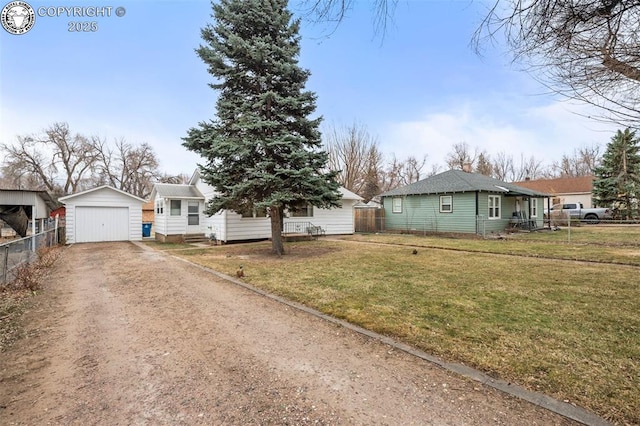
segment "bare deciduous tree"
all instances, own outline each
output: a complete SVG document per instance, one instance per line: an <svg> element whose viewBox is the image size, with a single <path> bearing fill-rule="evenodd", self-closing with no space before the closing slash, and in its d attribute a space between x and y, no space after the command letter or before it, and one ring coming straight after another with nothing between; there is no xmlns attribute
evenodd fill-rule
<svg viewBox="0 0 640 426"><path fill-rule="evenodd" d="M400 160L394 155L388 163L381 177L381 182L380 187L383 192L402 186L410 184L418 181L422 178L427 176L422 171L426 164L427 156L425 155L419 159L413 156L409 156L404 160Z"/></svg>
<svg viewBox="0 0 640 426"><path fill-rule="evenodd" d="M330 170L339 171L337 179L342 186L356 193L361 194L365 186L372 184L368 180L376 175L381 166L382 155L379 150L377 140L368 131L365 126L356 123L340 128L333 126L323 133L325 140L324 144L329 157L328 166Z"/></svg>
<svg viewBox="0 0 640 426"><path fill-rule="evenodd" d="M162 173L158 178L158 182L162 183L179 184L188 184L190 180L190 176L185 173L183 173L176 175L171 175L166 173Z"/></svg>
<svg viewBox="0 0 640 426"><path fill-rule="evenodd" d="M339 24L346 16L349 11L353 9L355 2L354 0L305 0L302 4L307 7L307 16L315 21ZM372 0L368 3L373 12L374 30L379 34L384 35L388 22L392 19L398 0Z"/></svg>
<svg viewBox="0 0 640 426"><path fill-rule="evenodd" d="M78 134L72 134L67 123L55 123L39 135L17 136L17 143L0 145L0 149L4 154L4 161L1 166L3 186L35 190L46 190L53 193L66 194L80 191L98 185L107 184L142 198L147 197L150 193L154 182L162 179L170 181L178 178L160 174L158 159L151 146L145 143L136 146L123 140L117 141L112 148L103 140L95 136L88 137Z"/></svg>
<svg viewBox="0 0 640 426"><path fill-rule="evenodd" d="M536 179L540 177L544 174L544 167L541 161L536 159L533 155L527 158L521 153L519 165L517 165L514 171L514 175L512 176L511 181L521 181L527 179Z"/></svg>
<svg viewBox="0 0 640 426"><path fill-rule="evenodd" d="M325 148L329 156L328 169L338 171L338 181L341 185L363 197L366 202L381 193L397 187L415 182L424 177L423 169L426 163L427 156L425 155L421 158L410 156L405 159L399 159L394 155L386 163L379 148L377 139L370 134L364 125L355 123L350 126L340 128L332 127L324 132Z"/></svg>
<svg viewBox="0 0 640 426"><path fill-rule="evenodd" d="M601 113L596 118L617 123L632 128L640 128L640 38L637 33L640 26L640 2L636 0L495 0L475 33L472 42L478 51L482 50L487 41L494 41L503 33L509 50L517 62L555 93L596 106ZM354 4L354 0L307 0L313 16L322 21L340 23ZM394 13L397 0L376 0L371 3L376 19L376 30L384 31L387 22Z"/></svg>
<svg viewBox="0 0 640 426"><path fill-rule="evenodd" d="M0 147L5 153L3 168L5 176L13 176L15 187L29 187L33 189L43 189L53 192L66 194L77 191L85 183L97 158L92 142L83 135L72 134L67 123L55 123L38 135L18 136L16 144L4 144Z"/></svg>
<svg viewBox="0 0 640 426"><path fill-rule="evenodd" d="M420 160L414 156L410 156L402 163L401 174L401 178L402 184L407 185L418 181L424 176L421 176L422 170L426 163L427 157L425 154Z"/></svg>
<svg viewBox="0 0 640 426"><path fill-rule="evenodd" d="M542 163L533 156L526 158L524 154L520 154L520 160L518 164L512 156L504 152L500 152L494 156L493 167L493 177L500 180L508 182L522 181L527 178L534 179L543 177L545 174L545 169Z"/></svg>
<svg viewBox="0 0 640 426"><path fill-rule="evenodd" d="M498 33L504 33L507 45L514 58L555 93L594 105L602 112L598 118L637 128L640 124L640 38L637 31L640 26L640 3L636 0L531 0L527 1L511 0L506 2L496 1L474 36L474 43L478 49L488 39L494 39Z"/></svg>
<svg viewBox="0 0 640 426"><path fill-rule="evenodd" d="M153 182L158 181L160 176L158 159L151 146L145 143L135 146L122 139L116 141L113 150L103 142L96 141L96 149L99 154L99 161L97 167L98 174L97 178L100 183L105 183L139 197L144 198L149 196L153 187Z"/></svg>
<svg viewBox="0 0 640 426"><path fill-rule="evenodd" d="M514 167L513 164L513 157L506 154L506 153L502 151L494 156L493 165L493 177L500 180L505 181L510 174Z"/></svg>
<svg viewBox="0 0 640 426"><path fill-rule="evenodd" d="M553 175L558 176L575 177L593 175L595 169L599 164L601 159L600 146L596 145L591 146L584 146L578 149L574 150L572 156L565 154L560 161L553 163L552 167Z"/></svg>
<svg viewBox="0 0 640 426"><path fill-rule="evenodd" d="M478 151L477 147L472 153L470 146L465 142L461 142L453 145L451 151L447 154L446 163L450 169L455 169L464 170L466 164L472 169L478 155Z"/></svg>

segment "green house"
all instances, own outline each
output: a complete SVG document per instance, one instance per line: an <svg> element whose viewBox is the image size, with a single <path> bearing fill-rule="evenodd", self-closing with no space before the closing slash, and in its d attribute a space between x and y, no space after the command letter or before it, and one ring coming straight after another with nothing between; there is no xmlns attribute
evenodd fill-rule
<svg viewBox="0 0 640 426"><path fill-rule="evenodd" d="M389 231L408 232L436 232L485 234L513 229L535 230L544 227L544 202L549 207L549 195L492 178L484 175L457 170L450 170L381 194L385 215L385 229Z"/></svg>

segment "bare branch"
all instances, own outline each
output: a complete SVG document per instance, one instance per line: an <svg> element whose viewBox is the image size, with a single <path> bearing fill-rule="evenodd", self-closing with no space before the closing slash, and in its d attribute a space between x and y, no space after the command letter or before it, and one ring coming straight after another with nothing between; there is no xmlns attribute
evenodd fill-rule
<svg viewBox="0 0 640 426"><path fill-rule="evenodd" d="M554 93L596 106L600 112L596 119L612 122L636 128L640 125L640 37L638 31L640 27L640 0L573 0L569 1L551 0L512 0L503 2L496 1L474 35L473 43L477 51L489 40L495 41L501 33L515 61Z"/></svg>

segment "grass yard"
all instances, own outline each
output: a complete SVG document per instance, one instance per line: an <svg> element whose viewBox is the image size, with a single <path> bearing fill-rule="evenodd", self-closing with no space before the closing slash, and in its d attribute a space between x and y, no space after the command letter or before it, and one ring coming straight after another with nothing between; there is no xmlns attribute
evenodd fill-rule
<svg viewBox="0 0 640 426"><path fill-rule="evenodd" d="M567 242L569 233L565 227L559 231L549 231L529 233L514 234L505 239L486 239L446 238L435 236L419 236L407 234L359 234L345 238L352 241L446 249L499 254L504 254L567 260L579 260L591 262L611 263L640 266L640 227L600 227L586 226L571 229L571 243Z"/></svg>
<svg viewBox="0 0 640 426"><path fill-rule="evenodd" d="M558 259L580 259L597 261L633 259L628 250L639 252L640 247L632 245L613 245L598 259L596 249L604 249L600 244L570 245L553 241L554 233L546 233L551 240L519 241L489 241L394 235L355 236L347 241L314 241L285 244L288 254L281 258L270 255L270 242L175 251L174 254L230 275L242 264L246 275L245 280L253 285L364 327L393 337L448 360L463 362L495 376L585 407L615 422L640 425L640 266L640 256L626 265L578 262ZM413 247L417 247L418 255L411 254ZM519 256L501 255L513 252Z"/></svg>

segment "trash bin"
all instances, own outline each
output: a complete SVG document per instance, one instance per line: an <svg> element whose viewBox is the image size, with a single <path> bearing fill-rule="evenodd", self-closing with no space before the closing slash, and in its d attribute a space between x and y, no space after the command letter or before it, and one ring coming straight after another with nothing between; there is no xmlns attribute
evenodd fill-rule
<svg viewBox="0 0 640 426"><path fill-rule="evenodd" d="M151 233L152 223L143 223L142 226L142 236L145 237L150 237L151 235Z"/></svg>

